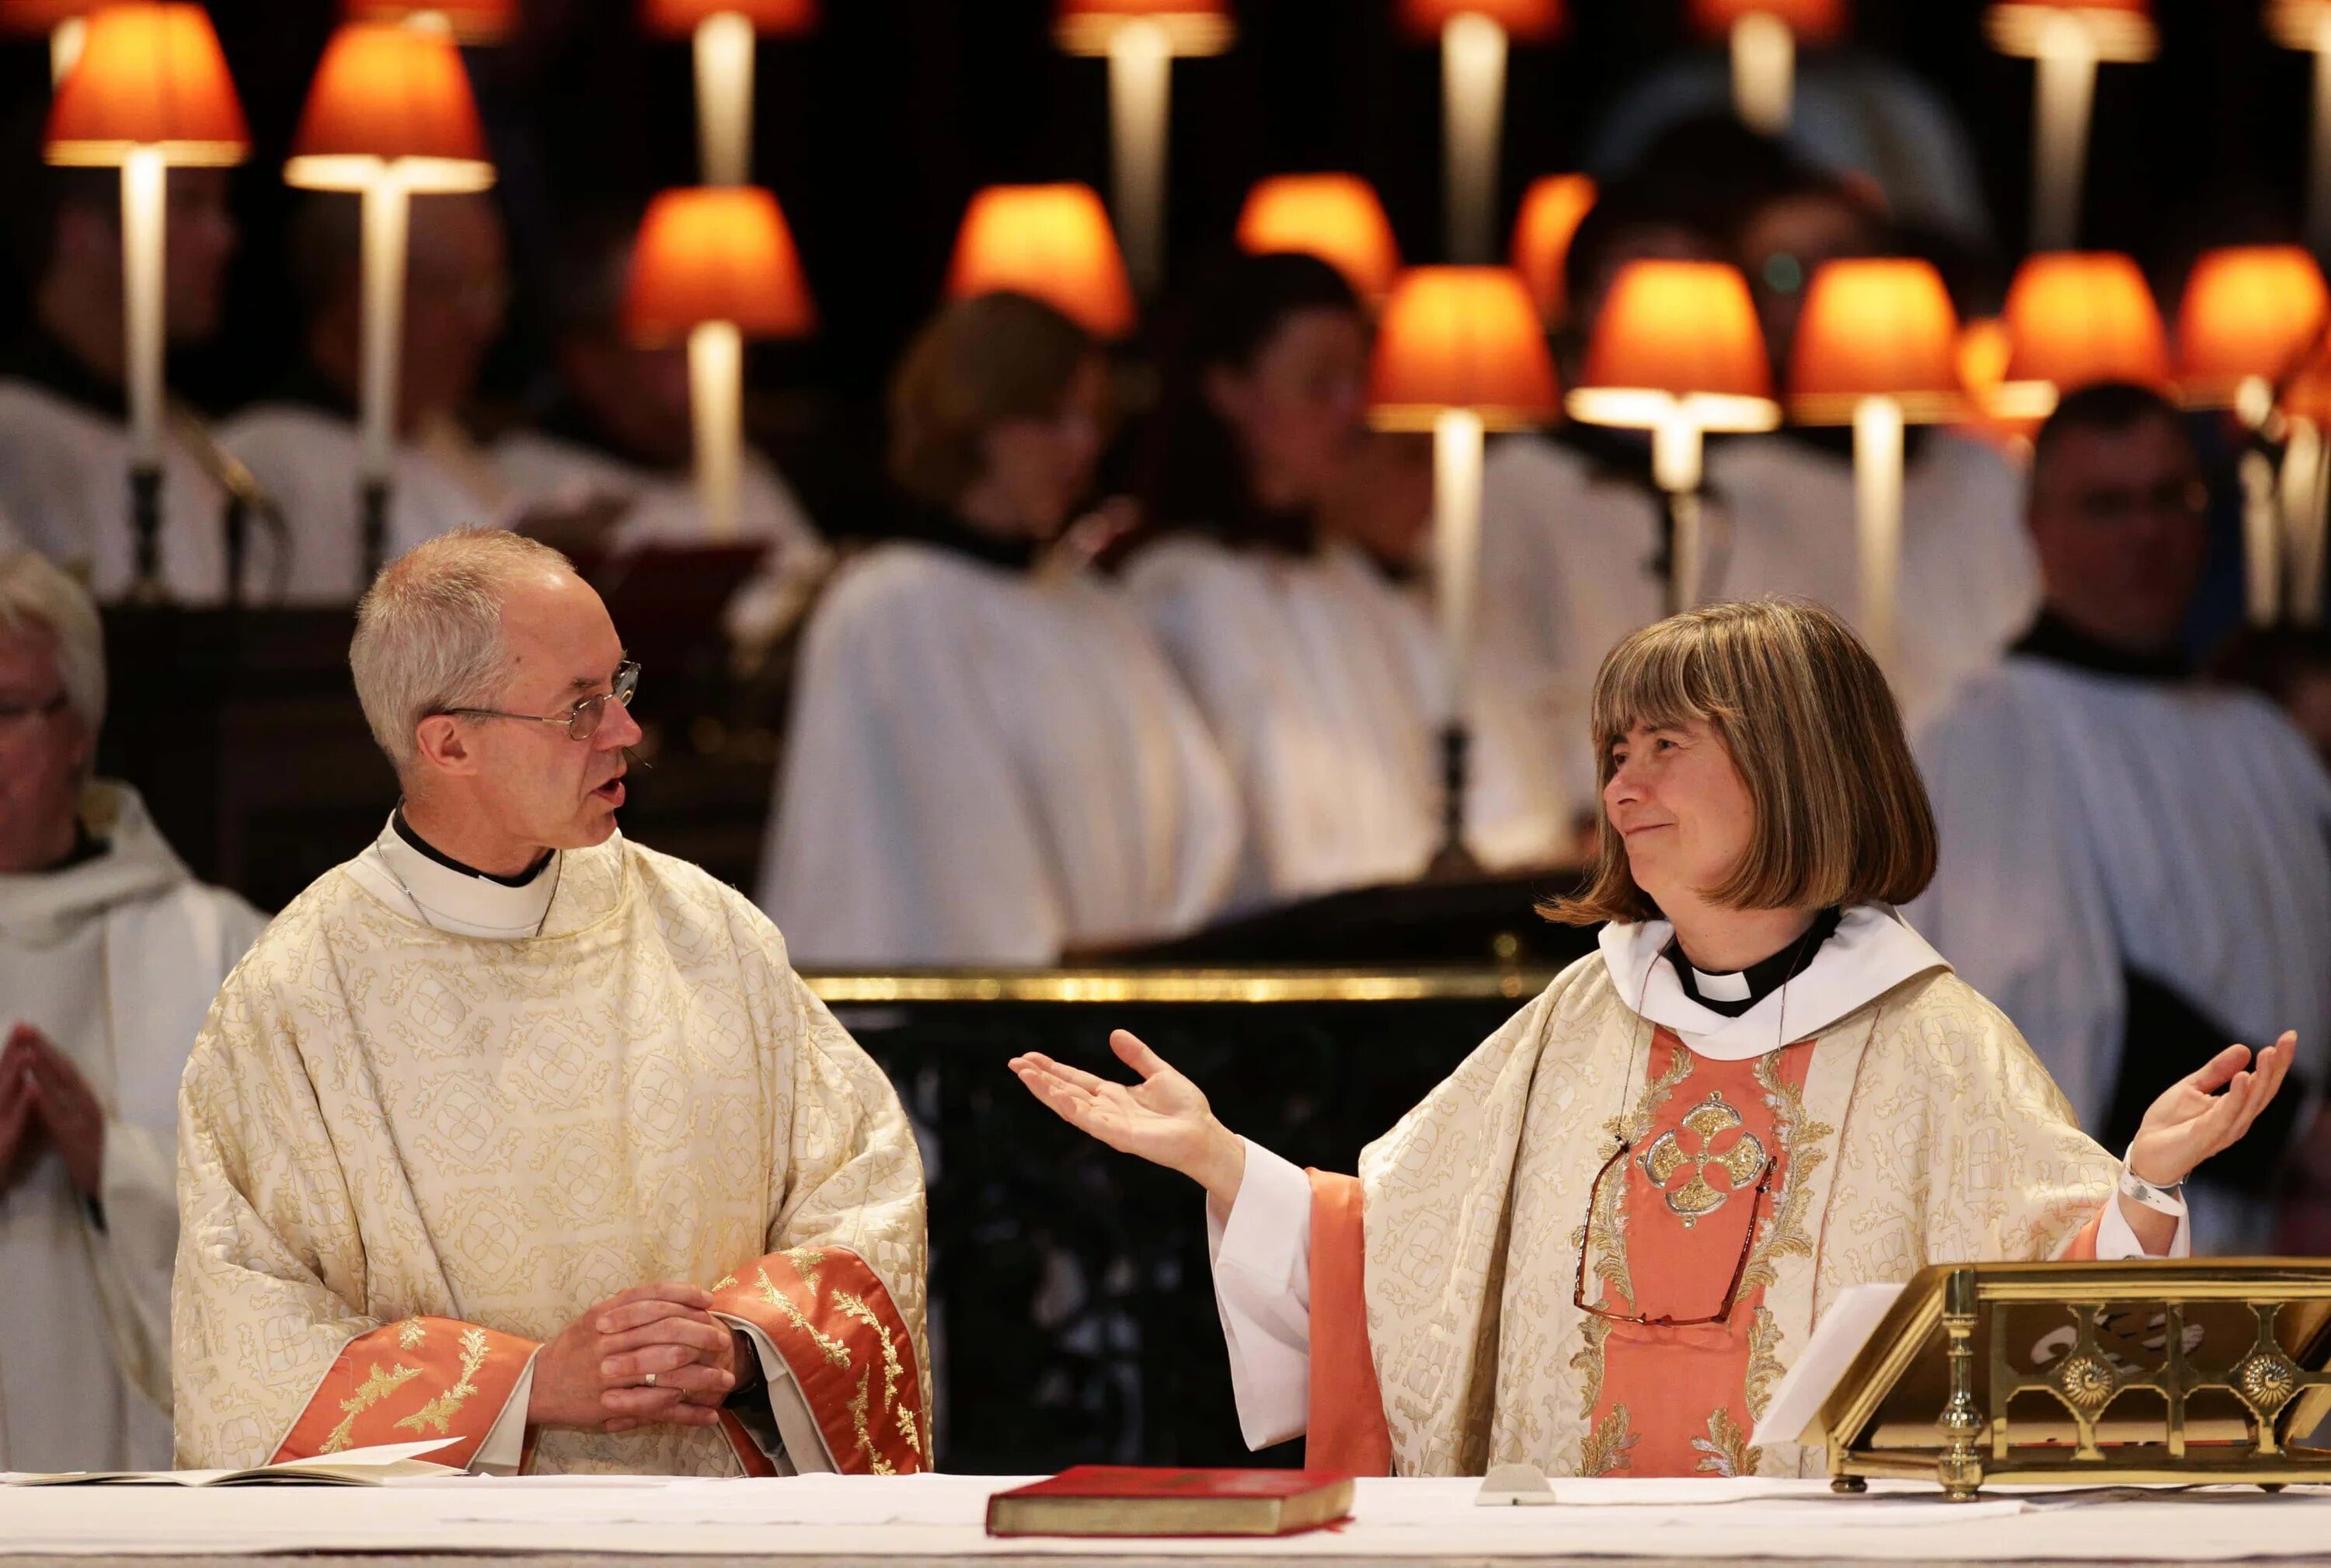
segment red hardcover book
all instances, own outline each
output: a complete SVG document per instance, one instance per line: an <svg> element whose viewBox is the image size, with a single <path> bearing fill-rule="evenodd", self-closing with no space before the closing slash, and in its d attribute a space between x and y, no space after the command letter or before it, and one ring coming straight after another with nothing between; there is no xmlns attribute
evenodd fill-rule
<svg viewBox="0 0 2331 1568"><path fill-rule="evenodd" d="M1080 1465L1044 1481L995 1495L990 1501L985 1525L990 1535L1139 1536L1268 1536L1299 1533L1337 1522L1350 1516L1354 1484L1348 1477L1313 1471L1162 1468Z"/></svg>

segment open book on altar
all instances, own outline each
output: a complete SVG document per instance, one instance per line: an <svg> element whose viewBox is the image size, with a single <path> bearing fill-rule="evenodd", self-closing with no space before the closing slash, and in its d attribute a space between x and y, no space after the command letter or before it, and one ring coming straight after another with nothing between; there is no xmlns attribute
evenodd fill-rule
<svg viewBox="0 0 2331 1568"><path fill-rule="evenodd" d="M1819 1414L1823 1404L1903 1291L1906 1281L1865 1284L1848 1288L1819 1320L1804 1351L1785 1373L1750 1440L1753 1444L1796 1443Z"/></svg>
<svg viewBox="0 0 2331 1568"><path fill-rule="evenodd" d="M421 1457L455 1444L459 1438L420 1442L371 1447L240 1470L84 1471L40 1474L0 1473L0 1484L26 1487L44 1486L118 1485L200 1487L284 1484L356 1486L380 1486L397 1480L459 1475L459 1469Z"/></svg>

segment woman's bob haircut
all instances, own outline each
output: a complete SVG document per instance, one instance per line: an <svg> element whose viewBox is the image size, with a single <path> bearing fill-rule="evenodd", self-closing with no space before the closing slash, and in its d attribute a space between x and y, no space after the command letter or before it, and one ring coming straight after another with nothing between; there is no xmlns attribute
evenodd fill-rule
<svg viewBox="0 0 2331 1568"><path fill-rule="evenodd" d="M1752 841L1729 877L1706 895L1725 908L1759 909L1906 903L1924 890L1936 870L1937 832L1930 803L1908 745L1899 712L1881 670L1856 636L1830 611L1799 600L1768 599L1704 606L1641 629L1618 643L1600 668L1592 699L1591 723L1602 786L1616 772L1612 749L1638 727L1679 727L1694 718L1708 723L1746 785L1756 819ZM1632 878L1625 844L1603 813L1591 878L1580 893L1543 907L1546 917L1569 925L1644 921L1661 913Z"/></svg>

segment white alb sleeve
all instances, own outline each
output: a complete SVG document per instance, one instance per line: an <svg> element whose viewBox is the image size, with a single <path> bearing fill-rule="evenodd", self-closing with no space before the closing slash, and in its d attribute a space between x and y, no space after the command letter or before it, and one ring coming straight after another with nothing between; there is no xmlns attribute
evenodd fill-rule
<svg viewBox="0 0 2331 1568"><path fill-rule="evenodd" d="M2148 1254L2121 1211L2120 1201L2117 1193L2107 1198L2097 1238L2097 1260L2114 1261L2153 1256L2180 1259L2192 1257L2192 1212L2179 1216L2177 1230L2165 1253Z"/></svg>
<svg viewBox="0 0 2331 1568"><path fill-rule="evenodd" d="M1218 1219L1208 1203L1208 1238L1218 1309L1228 1351L1242 1433L1251 1450L1299 1436L1308 1427L1309 1296L1310 1183L1304 1172L1251 1140L1245 1140L1247 1157L1242 1185L1226 1221Z"/></svg>

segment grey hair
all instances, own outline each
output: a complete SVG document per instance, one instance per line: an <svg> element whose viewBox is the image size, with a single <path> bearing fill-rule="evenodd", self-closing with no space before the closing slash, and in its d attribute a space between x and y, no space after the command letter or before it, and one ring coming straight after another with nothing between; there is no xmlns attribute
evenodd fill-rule
<svg viewBox="0 0 2331 1568"><path fill-rule="evenodd" d="M568 557L546 545L501 528L471 527L428 540L384 567L358 603L349 660L359 700L374 737L401 774L417 756L416 726L425 717L456 708L490 706L509 670L502 623L503 605L509 586L529 574L574 570Z"/></svg>
<svg viewBox="0 0 2331 1568"><path fill-rule="evenodd" d="M58 675L68 704L94 738L101 727L107 706L107 673L101 622L90 594L78 580L35 551L19 549L0 552L0 632L19 636L31 630L45 630L53 636Z"/></svg>

